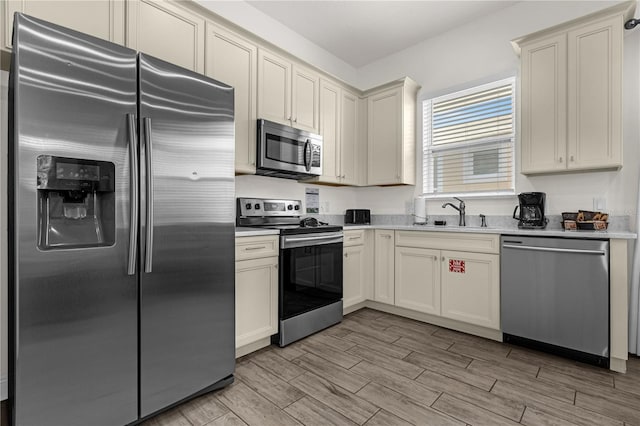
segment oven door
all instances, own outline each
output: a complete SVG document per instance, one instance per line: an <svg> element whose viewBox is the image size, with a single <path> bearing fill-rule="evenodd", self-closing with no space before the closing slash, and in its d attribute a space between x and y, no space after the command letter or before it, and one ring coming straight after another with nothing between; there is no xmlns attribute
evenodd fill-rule
<svg viewBox="0 0 640 426"><path fill-rule="evenodd" d="M328 233L326 234L315 234L289 235L281 238L280 267L279 318L283 320L340 301L343 294L343 252L342 233Z"/></svg>
<svg viewBox="0 0 640 426"><path fill-rule="evenodd" d="M263 120L259 120L258 151L258 168L279 171L311 175L322 175L321 137L307 132Z"/></svg>

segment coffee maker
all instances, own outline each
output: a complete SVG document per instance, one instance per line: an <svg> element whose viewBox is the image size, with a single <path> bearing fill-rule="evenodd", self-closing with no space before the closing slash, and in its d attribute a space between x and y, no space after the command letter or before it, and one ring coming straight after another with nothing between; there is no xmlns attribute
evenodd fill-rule
<svg viewBox="0 0 640 426"><path fill-rule="evenodd" d="M548 220L545 216L545 202L546 194L542 192L528 192L518 194L519 201L519 205L515 207L513 214L513 218L519 220L518 224L518 228L525 229L543 229L546 227ZM519 208L519 215L515 215Z"/></svg>

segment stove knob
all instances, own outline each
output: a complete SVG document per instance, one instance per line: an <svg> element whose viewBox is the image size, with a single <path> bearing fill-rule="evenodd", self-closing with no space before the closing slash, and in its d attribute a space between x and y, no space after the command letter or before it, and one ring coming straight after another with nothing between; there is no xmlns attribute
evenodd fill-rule
<svg viewBox="0 0 640 426"><path fill-rule="evenodd" d="M254 207L256 210L260 210L260 204L256 203Z"/></svg>
<svg viewBox="0 0 640 426"><path fill-rule="evenodd" d="M252 204L250 203L246 203L245 207L248 211L249 210L252 208Z"/></svg>
<svg viewBox="0 0 640 426"><path fill-rule="evenodd" d="M294 208L296 210L300 210L300 205L295 205Z"/></svg>
<svg viewBox="0 0 640 426"><path fill-rule="evenodd" d="M293 208L293 206L291 205L287 205L287 210L292 210Z"/></svg>

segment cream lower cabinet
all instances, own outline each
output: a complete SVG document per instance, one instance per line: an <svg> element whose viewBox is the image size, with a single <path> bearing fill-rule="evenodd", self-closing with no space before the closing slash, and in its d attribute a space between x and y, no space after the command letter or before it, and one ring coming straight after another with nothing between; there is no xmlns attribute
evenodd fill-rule
<svg viewBox="0 0 640 426"><path fill-rule="evenodd" d="M500 293L499 266L499 236L490 234L454 233L411 231L397 231L395 241L395 305L420 312L439 316L491 329L500 330L499 314Z"/></svg>
<svg viewBox="0 0 640 426"><path fill-rule="evenodd" d="M270 336L278 332L278 236L268 236L266 237L242 237L236 238L235 288L236 294L236 345L237 355L242 355L270 344Z"/></svg>
<svg viewBox="0 0 640 426"><path fill-rule="evenodd" d="M344 230L343 259L343 309L347 310L348 308L371 298L372 289L371 284L372 250L372 245L370 241L373 231L361 230Z"/></svg>
<svg viewBox="0 0 640 426"><path fill-rule="evenodd" d="M376 230L374 232L374 285L373 300L383 303L394 304L395 300L395 288L394 284L395 276L395 264L394 260L395 254L394 244L395 239L393 230Z"/></svg>
<svg viewBox="0 0 640 426"><path fill-rule="evenodd" d="M125 2L120 0L66 1L51 0L47 1L37 0L9 0L0 2L3 9L4 23L2 33L3 41L2 48L11 50L14 12L19 12L88 34L120 44L124 44L125 32Z"/></svg>
<svg viewBox="0 0 640 426"><path fill-rule="evenodd" d="M257 46L249 41L218 25L207 22L206 45L206 61L205 74L234 88L235 109L235 174L254 174L256 170L256 160L257 114L256 110L257 94Z"/></svg>
<svg viewBox="0 0 640 426"><path fill-rule="evenodd" d="M440 251L436 250L407 247L395 247L395 305L401 307L435 315L440 315L441 304L440 291L440 277L441 273L440 262Z"/></svg>
<svg viewBox="0 0 640 426"><path fill-rule="evenodd" d="M494 329L500 329L499 306L500 300L499 255L495 254L441 251L441 316L448 318Z"/></svg>
<svg viewBox="0 0 640 426"><path fill-rule="evenodd" d="M128 0L127 5L127 30L126 45L132 48L193 71L204 74L205 38L205 21L204 17L181 6L180 2L163 0Z"/></svg>

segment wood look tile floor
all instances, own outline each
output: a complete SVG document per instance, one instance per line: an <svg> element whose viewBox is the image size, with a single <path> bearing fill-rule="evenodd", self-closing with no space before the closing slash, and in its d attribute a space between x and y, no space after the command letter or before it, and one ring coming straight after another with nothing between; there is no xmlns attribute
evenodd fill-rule
<svg viewBox="0 0 640 426"><path fill-rule="evenodd" d="M339 324L284 348L272 346L238 359L234 384L185 404L146 422L146 426L182 425L187 426L248 425L270 426L291 425L487 425L527 425L640 426L640 358L630 357L627 374L621 374L523 348L481 338L369 309L363 309L349 315Z"/></svg>

